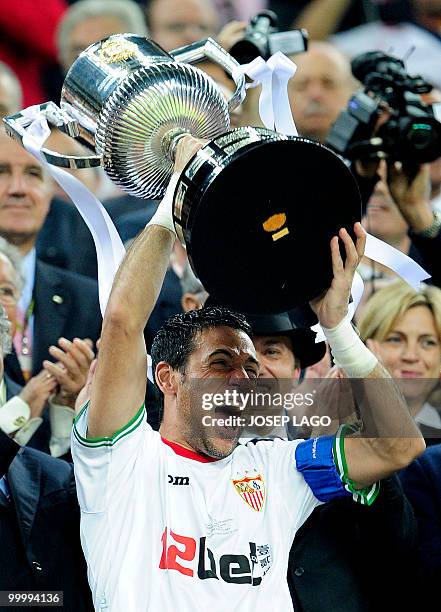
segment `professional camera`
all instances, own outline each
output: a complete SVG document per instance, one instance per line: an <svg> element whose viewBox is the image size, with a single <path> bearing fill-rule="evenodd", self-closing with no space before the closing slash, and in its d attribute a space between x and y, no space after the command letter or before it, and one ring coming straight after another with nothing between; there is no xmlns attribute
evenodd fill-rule
<svg viewBox="0 0 441 612"><path fill-rule="evenodd" d="M346 109L339 115L325 143L348 160L363 159L388 159L405 163L418 164L430 162L441 156L441 124L437 119L437 105L424 104L420 94L429 93L433 88L419 76L409 76L401 59L376 51L362 54L353 59L351 66L354 75L366 87L351 98ZM381 116L386 119L382 125Z"/></svg>
<svg viewBox="0 0 441 612"><path fill-rule="evenodd" d="M279 32L278 27L278 17L273 11L267 10L263 10L255 15L251 20L249 25L246 30L244 38L233 45L229 52L240 64L249 63L260 55L264 60L268 60L271 55L278 51L288 55L302 52L307 50L308 35L306 30L300 29L284 32Z"/></svg>

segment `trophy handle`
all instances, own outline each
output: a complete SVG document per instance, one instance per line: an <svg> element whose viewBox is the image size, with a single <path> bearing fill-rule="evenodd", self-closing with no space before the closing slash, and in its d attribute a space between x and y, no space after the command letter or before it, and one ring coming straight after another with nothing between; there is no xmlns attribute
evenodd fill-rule
<svg viewBox="0 0 441 612"><path fill-rule="evenodd" d="M228 103L229 112L233 110L242 102L245 97L246 92L245 87L245 75L237 72L237 68L240 64L212 38L208 38L174 50L170 53L176 61L184 63L195 63L205 59L209 59L218 64L231 76L236 85L236 89Z"/></svg>
<svg viewBox="0 0 441 612"><path fill-rule="evenodd" d="M78 169L103 166L103 157L95 155L86 156L64 155L48 149L42 148L40 152L45 158L48 163L52 165L65 168ZM46 117L48 123L58 128L74 139L78 138L79 134L79 129L78 122L69 116L67 112L62 110L54 102L48 102L38 106L40 113ZM22 112L20 112L4 118L6 133L21 144L23 144L23 138L33 119Z"/></svg>

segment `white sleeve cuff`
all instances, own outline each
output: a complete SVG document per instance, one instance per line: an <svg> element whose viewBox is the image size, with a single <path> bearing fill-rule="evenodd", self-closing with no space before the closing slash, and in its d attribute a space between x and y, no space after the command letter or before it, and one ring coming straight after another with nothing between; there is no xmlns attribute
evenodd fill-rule
<svg viewBox="0 0 441 612"><path fill-rule="evenodd" d="M75 415L74 409L64 405L55 404L49 398L49 416L51 428L51 438L49 444L51 455L55 457L59 457L70 451L70 445L73 422Z"/></svg>
<svg viewBox="0 0 441 612"><path fill-rule="evenodd" d="M49 399L49 414L52 436L55 438L68 438L70 440L75 413L74 409L67 406L53 403L51 399Z"/></svg>
<svg viewBox="0 0 441 612"><path fill-rule="evenodd" d="M153 216L147 225L147 226L158 225L168 229L176 235L173 218L173 203L175 190L181 174L176 172L174 172L171 178L163 198L159 204Z"/></svg>
<svg viewBox="0 0 441 612"><path fill-rule="evenodd" d="M6 402L0 409L0 429L8 435L23 427L29 420L30 416L30 409L28 404L21 398L19 396L15 396Z"/></svg>
<svg viewBox="0 0 441 612"><path fill-rule="evenodd" d="M44 420L40 417L31 418L14 436L13 439L19 444L23 446L27 444L27 443L39 427Z"/></svg>

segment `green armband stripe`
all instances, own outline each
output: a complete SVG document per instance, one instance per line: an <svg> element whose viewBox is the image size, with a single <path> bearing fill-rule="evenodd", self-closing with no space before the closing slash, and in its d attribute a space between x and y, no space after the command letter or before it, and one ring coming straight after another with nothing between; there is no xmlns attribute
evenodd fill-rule
<svg viewBox="0 0 441 612"><path fill-rule="evenodd" d="M369 486L362 489L356 488L356 483L348 477L348 471L344 447L344 435L356 431L355 427L343 424L339 429L335 437L333 450L337 469L345 489L352 494L354 500L360 504L369 506L373 504L379 493L380 489L380 483L376 482Z"/></svg>
<svg viewBox="0 0 441 612"><path fill-rule="evenodd" d="M78 432L77 423L80 418L88 407L89 402L87 402L75 419L74 422L73 432L78 442L84 446L91 447L113 446L114 445L125 436L133 432L138 427L139 427L145 418L145 408L144 403L134 417L123 427L109 437L93 438L85 438Z"/></svg>

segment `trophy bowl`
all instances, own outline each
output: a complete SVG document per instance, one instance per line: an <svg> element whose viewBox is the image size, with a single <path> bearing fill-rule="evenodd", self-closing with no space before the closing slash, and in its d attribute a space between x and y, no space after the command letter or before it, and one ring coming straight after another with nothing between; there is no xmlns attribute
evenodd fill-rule
<svg viewBox="0 0 441 612"><path fill-rule="evenodd" d="M163 196L173 171L173 153L178 138L185 132L209 141L230 128L229 112L241 102L245 95L245 76L234 71L238 66L237 62L211 38L168 52L149 39L131 34L117 34L92 44L78 56L66 75L61 94L60 107L49 101L38 108L48 121L89 148L93 154L84 156L64 155L44 148L40 151L48 163L65 168L78 168L102 166L111 180L125 191L136 197L155 199ZM216 62L231 75L237 87L228 101L212 78L192 64L206 59ZM21 112L4 119L7 132L21 143L30 119Z"/></svg>

